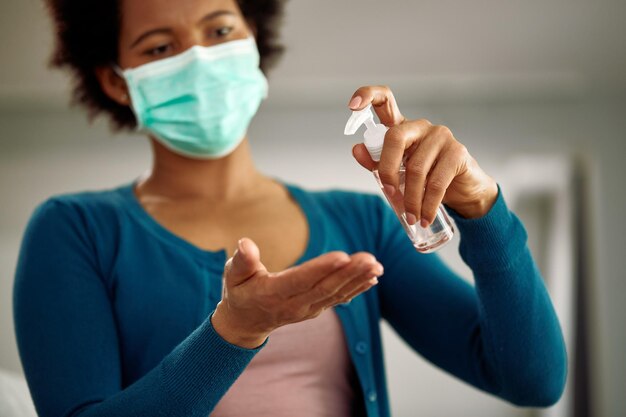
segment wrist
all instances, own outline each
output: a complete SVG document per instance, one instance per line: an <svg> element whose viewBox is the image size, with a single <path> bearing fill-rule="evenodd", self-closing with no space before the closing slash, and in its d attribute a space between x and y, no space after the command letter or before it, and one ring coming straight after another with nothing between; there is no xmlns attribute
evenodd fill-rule
<svg viewBox="0 0 626 417"><path fill-rule="evenodd" d="M247 331L240 325L234 319L222 300L217 306L211 318L211 323L214 329L222 339L231 344L240 347L248 349L255 349L263 345L269 334Z"/></svg>
<svg viewBox="0 0 626 417"><path fill-rule="evenodd" d="M451 208L461 216L466 219L476 219L484 217L491 209L497 200L498 194L498 186L494 179L489 178L489 180L480 192L475 193L476 197L472 201L455 206Z"/></svg>

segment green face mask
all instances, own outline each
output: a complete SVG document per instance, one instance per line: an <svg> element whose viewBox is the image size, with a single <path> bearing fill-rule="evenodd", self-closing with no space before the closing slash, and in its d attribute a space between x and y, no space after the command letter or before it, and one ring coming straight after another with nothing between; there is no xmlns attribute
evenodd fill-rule
<svg viewBox="0 0 626 417"><path fill-rule="evenodd" d="M258 50L253 38L242 39L210 47L195 46L178 55L126 70L122 74L126 81L139 129L150 133L165 146L176 153L190 157L211 159L223 157L233 151L243 140L251 120L256 113L261 102L267 95L268 88L267 81L259 67L260 60Z"/></svg>

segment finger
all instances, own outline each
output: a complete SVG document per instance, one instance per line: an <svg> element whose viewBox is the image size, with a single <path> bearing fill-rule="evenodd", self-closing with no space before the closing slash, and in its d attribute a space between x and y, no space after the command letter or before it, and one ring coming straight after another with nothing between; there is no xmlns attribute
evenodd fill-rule
<svg viewBox="0 0 626 417"><path fill-rule="evenodd" d="M460 148L456 146L444 154L443 158L436 163L429 176L424 193L424 198L421 213L421 223L423 227L430 225L434 220L437 214L437 211L443 199L448 188L454 179L462 169L465 162L463 153L464 146L460 144Z"/></svg>
<svg viewBox="0 0 626 417"><path fill-rule="evenodd" d="M247 238L241 238L238 243L238 248L233 256L227 261L224 274L226 285L233 286L239 285L247 280L259 271L264 271L265 267L260 260L260 253L256 244L251 240Z"/></svg>
<svg viewBox="0 0 626 417"><path fill-rule="evenodd" d="M357 144L353 147L352 152L354 157L359 164L365 168L371 171L377 168L377 163L374 161L372 159L364 144Z"/></svg>
<svg viewBox="0 0 626 417"><path fill-rule="evenodd" d="M270 276L272 284L275 292L281 294L285 297L290 297L307 292L322 280L351 262L351 258L344 252L331 252L313 259L302 264L277 273Z"/></svg>
<svg viewBox="0 0 626 417"><path fill-rule="evenodd" d="M350 280L339 281L339 286L340 286L334 295L334 297L344 298L349 296L354 293L355 290L365 285L373 279L376 279L384 273L384 269L382 265L376 261L372 266L371 261L373 257L366 253L363 253L355 256L365 256L365 262L362 266L362 272Z"/></svg>
<svg viewBox="0 0 626 417"><path fill-rule="evenodd" d="M381 123L389 127L403 123L406 119L401 114L392 91L387 86L365 86L358 89L353 95L348 106L353 110L361 110L371 103L374 110L379 118Z"/></svg>
<svg viewBox="0 0 626 417"><path fill-rule="evenodd" d="M366 283L354 288L349 292L345 294L339 303L349 302L357 296L366 291L379 284L379 277L373 277L366 282Z"/></svg>
<svg viewBox="0 0 626 417"><path fill-rule="evenodd" d="M389 185L384 185L382 190L386 197L388 202L393 208L396 213L404 213L406 212L404 204L404 196L402 192L396 192L395 188Z"/></svg>
<svg viewBox="0 0 626 417"><path fill-rule="evenodd" d="M390 128L386 134L380 160L378 164L378 170L382 184L391 186L398 191L399 183L399 170L406 151L421 140L428 132L432 125L426 120L418 120L416 121L406 122L401 125Z"/></svg>
<svg viewBox="0 0 626 417"><path fill-rule="evenodd" d="M439 129L430 129L428 134L419 142L405 164L406 169L404 201L408 224L415 224L417 219L421 219L422 201L423 203L426 182L430 172L445 146L451 136L447 136Z"/></svg>
<svg viewBox="0 0 626 417"><path fill-rule="evenodd" d="M299 298L301 303L312 304L334 297L342 291L346 293L356 286L361 285L373 277L381 275L383 271L382 267L371 254L365 253L360 253L352 256L352 260L351 264L322 280L309 291Z"/></svg>
<svg viewBox="0 0 626 417"><path fill-rule="evenodd" d="M317 311L321 310L341 304L349 302L357 296L365 292L378 284L378 277L372 277L366 283L362 283L351 291L350 292L338 294L334 297L326 299L315 304L311 306L311 311Z"/></svg>
<svg viewBox="0 0 626 417"><path fill-rule="evenodd" d="M341 303L346 302L351 299L375 285L378 284L378 278L383 274L376 274L374 275L366 276L365 281L359 280L354 280L343 287L337 292L333 298L335 298L335 303Z"/></svg>

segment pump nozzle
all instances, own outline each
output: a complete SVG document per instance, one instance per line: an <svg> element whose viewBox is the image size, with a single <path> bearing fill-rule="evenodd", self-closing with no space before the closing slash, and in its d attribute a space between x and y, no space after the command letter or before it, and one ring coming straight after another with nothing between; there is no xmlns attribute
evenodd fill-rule
<svg viewBox="0 0 626 417"><path fill-rule="evenodd" d="M361 111L355 111L354 110L345 127L344 135L352 135L356 133L360 126L368 122L374 123L373 119L373 115L371 111L371 105L369 105Z"/></svg>
<svg viewBox="0 0 626 417"><path fill-rule="evenodd" d="M344 134L347 135L354 135L361 125L365 124L367 129L364 135L364 143L374 161L379 161L382 150L385 135L388 128L382 124L376 124L371 109L371 104L362 110L353 112L345 127Z"/></svg>

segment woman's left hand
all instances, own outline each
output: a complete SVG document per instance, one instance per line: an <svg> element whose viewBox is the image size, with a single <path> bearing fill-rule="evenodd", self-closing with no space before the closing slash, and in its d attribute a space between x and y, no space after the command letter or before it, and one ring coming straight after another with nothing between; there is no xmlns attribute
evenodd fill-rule
<svg viewBox="0 0 626 417"><path fill-rule="evenodd" d="M351 110L361 110L371 103L381 122L389 128L386 134L380 161L374 162L363 144L354 145L353 152L355 159L369 171L377 168L386 193L391 198L399 188L399 169L404 157L406 169L404 199L407 221L412 225L419 221L424 228L434 221L438 207L442 202L466 218L479 218L486 214L493 205L497 197L498 189L496 182L481 169L475 159L470 155L465 146L456 140L448 127L431 124L427 119L407 120L400 112L392 92L388 87L378 86L360 87L353 95L349 105Z"/></svg>

